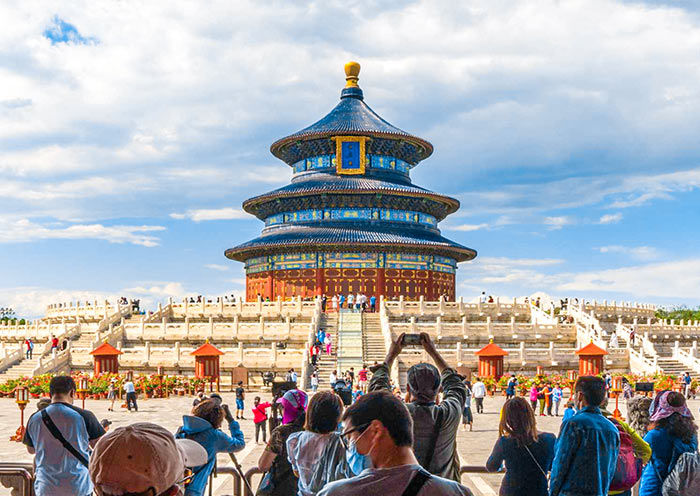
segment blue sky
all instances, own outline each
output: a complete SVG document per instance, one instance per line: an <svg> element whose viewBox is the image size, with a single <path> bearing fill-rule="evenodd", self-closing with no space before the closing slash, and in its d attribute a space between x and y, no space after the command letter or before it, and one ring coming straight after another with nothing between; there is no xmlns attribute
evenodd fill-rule
<svg viewBox="0 0 700 496"><path fill-rule="evenodd" d="M242 293L244 281L242 265L225 259L222 251L258 234L263 224L240 210L242 200L288 183L291 170L268 153L270 143L319 119L336 104L344 81L342 65L350 59L362 63L360 82L368 104L393 124L433 142L436 152L412 172L414 183L459 198L463 208L440 225L445 235L479 251L479 258L458 268L458 293L470 299L482 290L507 297L543 292L550 295L700 305L700 139L700 20L695 3L587 1L563 2L353 2L297 2L292 5L257 2L212 2L205 8L189 3L85 2L0 5L5 28L0 35L0 227L0 306L12 305L22 315L39 316L48 302L120 295L139 297L151 305L172 295Z"/></svg>

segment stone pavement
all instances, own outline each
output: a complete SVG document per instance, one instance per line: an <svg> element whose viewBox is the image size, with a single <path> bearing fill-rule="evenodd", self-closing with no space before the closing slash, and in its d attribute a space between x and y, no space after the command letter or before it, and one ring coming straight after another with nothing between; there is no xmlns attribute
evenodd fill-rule
<svg viewBox="0 0 700 496"><path fill-rule="evenodd" d="M155 422L174 432L181 423L181 417L190 410L192 397L175 397L168 399L159 399L139 400L139 413L128 413L125 408L113 413L107 411L109 403L105 401L86 400L86 408L94 412L99 419L107 418L114 422L112 428L139 421ZM475 414L474 432L459 432L458 445L462 465L484 465L498 436L499 412L504 400L502 396L486 397L484 406L486 413L479 415ZM7 441L19 425L19 412L14 400L2 398L0 402L0 438L4 440L0 454L0 461L23 461L31 463L32 459L22 444ZM262 443L257 446L254 442L254 429L250 409L255 393L248 393L246 403L246 420L240 422L246 438L247 446L237 457L246 470L254 466L264 447ZM472 489L477 496L497 496L502 475L496 474L464 474L463 483ZM223 475L214 479L214 495L221 496L233 494L231 476ZM558 434L561 417L537 417L539 430ZM690 400L689 405L694 415L699 418L700 400ZM219 455L219 466L232 466L228 456ZM222 393L225 402L235 406L233 393ZM30 414L35 411L36 400L32 400L25 413ZM9 494L9 490L0 487L0 495ZM624 415L624 406L621 402L621 409ZM270 397L261 395L265 401ZM82 406L79 400L75 405Z"/></svg>

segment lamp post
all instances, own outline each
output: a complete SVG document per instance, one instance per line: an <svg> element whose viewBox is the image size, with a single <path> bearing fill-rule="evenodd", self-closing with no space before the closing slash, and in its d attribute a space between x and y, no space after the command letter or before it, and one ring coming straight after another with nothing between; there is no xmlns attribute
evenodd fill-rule
<svg viewBox="0 0 700 496"><path fill-rule="evenodd" d="M619 396L622 391L622 376L617 376L612 379L612 387L611 391L615 396L615 408L613 413L613 417L618 420L622 419L621 413L618 407L619 405Z"/></svg>
<svg viewBox="0 0 700 496"><path fill-rule="evenodd" d="M567 373L567 377L570 387L570 398L573 397L574 391L574 385L577 378L577 374L575 370L568 370Z"/></svg>
<svg viewBox="0 0 700 496"><path fill-rule="evenodd" d="M157 373L159 380L159 397L161 398L165 397L163 391L163 385L164 367L162 366L158 366L157 369Z"/></svg>
<svg viewBox="0 0 700 496"><path fill-rule="evenodd" d="M16 402L20 411L20 415L21 423L14 436L10 438L11 441L22 442L24 435L25 431L24 422L24 410L29 402L29 396L28 389L26 386L22 386L15 389L16 398Z"/></svg>
<svg viewBox="0 0 700 496"><path fill-rule="evenodd" d="M89 382L87 377L83 377L80 379L78 392L82 400L82 407L84 410L85 406L85 401L87 394L89 386Z"/></svg>

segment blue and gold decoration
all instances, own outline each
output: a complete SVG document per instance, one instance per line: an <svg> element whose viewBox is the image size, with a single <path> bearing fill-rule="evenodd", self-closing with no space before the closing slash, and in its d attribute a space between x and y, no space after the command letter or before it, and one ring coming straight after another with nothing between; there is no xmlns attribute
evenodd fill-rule
<svg viewBox="0 0 700 496"><path fill-rule="evenodd" d="M246 263L247 299L301 296L308 297L324 294L359 292L377 296L436 299L441 296L455 298L455 275L458 263L476 257L475 251L443 237L437 224L460 207L457 200L412 184L410 170L432 154L433 148L429 142L393 126L374 112L364 101L363 90L358 86L360 65L353 61L345 65L346 85L341 92L340 102L323 118L305 129L276 141L270 148L273 155L287 163L292 168L293 178L289 185L249 199L243 205L243 209L264 221L265 227L259 237L226 251L226 257Z"/></svg>

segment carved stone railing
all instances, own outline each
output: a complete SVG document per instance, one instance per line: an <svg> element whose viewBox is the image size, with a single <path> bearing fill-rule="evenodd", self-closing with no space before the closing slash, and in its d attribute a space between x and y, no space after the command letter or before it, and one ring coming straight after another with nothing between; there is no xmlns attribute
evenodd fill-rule
<svg viewBox="0 0 700 496"><path fill-rule="evenodd" d="M115 313L120 309L126 307L130 307L130 304L125 305L113 304L106 300L103 302L96 301L80 305L80 302L74 303L72 302L64 304L52 304L47 307L46 314L46 319L74 319L79 318L88 321L92 321L101 320Z"/></svg>
<svg viewBox="0 0 700 496"><path fill-rule="evenodd" d="M204 298L200 301L193 303L186 298L180 301L169 300L173 317L178 318L205 318L211 316L215 318L232 318L236 316L242 317L272 316L286 315L299 316L303 314L313 314L317 305L317 300L307 301L299 299L288 301L284 301L280 298L274 301L263 301L259 298L257 301L245 302L240 299L234 302L228 302L221 298L215 300Z"/></svg>
<svg viewBox="0 0 700 496"><path fill-rule="evenodd" d="M444 315L448 314L482 316L489 315L493 317L504 315L530 316L530 308L528 303L519 303L514 299L506 301L496 298L493 303L465 303L461 297L457 301L451 302L443 300L435 301L426 301L422 296L416 301L406 301L402 296L397 300L390 300L384 299L380 305L390 317L412 315L416 316L431 315Z"/></svg>
<svg viewBox="0 0 700 496"><path fill-rule="evenodd" d="M676 342L673 351L672 358L681 363L687 368L692 370L696 373L700 373L700 360L698 357L697 341L694 341L692 346L687 352L680 347L678 342Z"/></svg>

